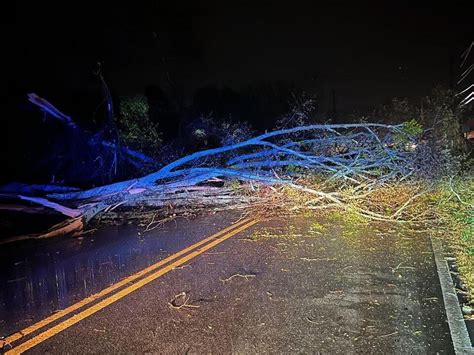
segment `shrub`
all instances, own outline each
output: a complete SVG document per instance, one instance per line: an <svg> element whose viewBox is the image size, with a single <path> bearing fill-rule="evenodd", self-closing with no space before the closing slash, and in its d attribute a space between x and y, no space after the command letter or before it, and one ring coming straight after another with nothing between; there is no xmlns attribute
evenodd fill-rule
<svg viewBox="0 0 474 355"><path fill-rule="evenodd" d="M233 122L229 120L220 121L212 116L203 116L191 122L187 127L187 129L191 135L191 149L194 150L210 148L217 146L232 145L251 138L252 134L254 133L249 123L245 122Z"/></svg>
<svg viewBox="0 0 474 355"><path fill-rule="evenodd" d="M372 112L373 121L378 121L383 120L392 123L401 123L406 121L411 120L418 116L418 110L415 106L410 104L407 98L393 98L390 102L379 107Z"/></svg>
<svg viewBox="0 0 474 355"><path fill-rule="evenodd" d="M465 144L462 134L461 113L458 109L454 91L443 89L438 87L433 90L430 96L423 99L422 104L419 110L419 119L425 128L424 143L418 151L420 156L430 154L429 163L424 167L432 173L430 174L438 177L458 174L461 170L465 152Z"/></svg>
<svg viewBox="0 0 474 355"><path fill-rule="evenodd" d="M158 129L158 124L152 123L149 117L149 106L147 100L144 96L139 95L135 96L122 98L120 104L120 113L118 122L119 136L122 144L126 145L133 149L135 149L152 156L156 156L162 144L161 134Z"/></svg>
<svg viewBox="0 0 474 355"><path fill-rule="evenodd" d="M277 120L276 125L275 125L277 129L282 129L294 127L298 126L302 126L310 124L311 117L314 113L316 109L316 101L314 97L310 96L304 92L300 94L293 93L291 101L289 103L290 107L290 111Z"/></svg>
<svg viewBox="0 0 474 355"><path fill-rule="evenodd" d="M458 100L453 91L437 87L430 94L421 101L421 105L413 105L406 99L395 98L388 104L382 106L373 112L373 119L382 120L392 123L403 123L403 128L401 133L393 137L395 142L405 144L408 150L414 149L417 172L419 176L429 179L455 175L461 172L465 158L466 145L462 135L462 113L457 104ZM410 143L417 141L416 145Z"/></svg>

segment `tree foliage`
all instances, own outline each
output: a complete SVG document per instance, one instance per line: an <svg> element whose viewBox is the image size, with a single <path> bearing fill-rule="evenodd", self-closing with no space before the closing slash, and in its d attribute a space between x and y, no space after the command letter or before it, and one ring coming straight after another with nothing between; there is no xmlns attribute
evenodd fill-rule
<svg viewBox="0 0 474 355"><path fill-rule="evenodd" d="M149 115L149 106L145 96L138 95L129 97L123 97L120 102L119 129L119 136L122 144L152 156L156 156L162 144L161 134L158 127L158 124L151 121Z"/></svg>

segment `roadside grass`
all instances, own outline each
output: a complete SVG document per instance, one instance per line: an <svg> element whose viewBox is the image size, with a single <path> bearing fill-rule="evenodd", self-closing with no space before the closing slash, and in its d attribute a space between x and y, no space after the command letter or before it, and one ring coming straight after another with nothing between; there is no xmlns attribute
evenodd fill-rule
<svg viewBox="0 0 474 355"><path fill-rule="evenodd" d="M325 234L328 230L328 226L324 224L319 223L315 221L311 224L311 225L309 229L309 235L312 237L320 236Z"/></svg>
<svg viewBox="0 0 474 355"><path fill-rule="evenodd" d="M435 222L429 229L432 234L444 240L447 245L456 257L460 278L465 284L469 293L470 302L474 304L474 176L461 178L449 179L439 182L434 188L425 198L426 205L432 208L434 213Z"/></svg>
<svg viewBox="0 0 474 355"><path fill-rule="evenodd" d="M353 187L328 184L319 177L308 177L305 185L318 190L333 194L345 202L344 208L329 206L325 209L325 201L299 191L283 186L279 191L279 197L274 200L275 211L276 215L290 211L305 216L324 216L329 223L337 224L341 222L346 227L341 230L342 236L352 239L362 238L369 223L374 227L371 219L358 212L363 209L394 217L392 221L396 232L402 237L411 233L422 233L442 239L445 245L456 258L460 277L466 286L469 296L470 302L474 304L474 177L467 175L454 178L447 178L435 181L411 180L400 182L386 183L363 194L355 192ZM296 238L296 233L264 230L251 237L255 240L273 238ZM309 234L314 237L323 236L327 228L326 223L322 224L315 222L311 227ZM312 209L315 205L319 209Z"/></svg>

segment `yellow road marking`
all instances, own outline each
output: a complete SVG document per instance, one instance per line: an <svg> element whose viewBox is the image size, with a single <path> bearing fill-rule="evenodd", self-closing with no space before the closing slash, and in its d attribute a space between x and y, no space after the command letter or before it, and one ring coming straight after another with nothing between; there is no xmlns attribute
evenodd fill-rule
<svg viewBox="0 0 474 355"><path fill-rule="evenodd" d="M44 319L3 339L0 343L6 344L10 344L36 331L61 318L68 314L77 310L116 290L154 270L175 259L224 234L237 227L249 222L252 218L246 218L230 226L223 229L209 237L202 240L166 258L106 288L101 291L86 298L64 309L59 311Z"/></svg>
<svg viewBox="0 0 474 355"><path fill-rule="evenodd" d="M75 324L99 311L125 297L131 293L153 281L177 267L212 248L235 235L257 223L259 220L249 220L251 221L243 225L239 224L238 228L234 229L213 241L179 259L157 271L147 276L133 284L121 290L62 322L12 349L6 352L5 355L20 354L41 343ZM211 237L205 239L208 241ZM200 242L200 245L205 244Z"/></svg>

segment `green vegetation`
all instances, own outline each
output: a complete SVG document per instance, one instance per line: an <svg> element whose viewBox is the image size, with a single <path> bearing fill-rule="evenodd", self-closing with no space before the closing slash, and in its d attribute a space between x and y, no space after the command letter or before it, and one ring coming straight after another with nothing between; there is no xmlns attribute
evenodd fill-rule
<svg viewBox="0 0 474 355"><path fill-rule="evenodd" d="M120 113L118 122L119 134L122 144L150 155L155 156L162 144L161 134L158 129L158 125L151 122L149 115L149 106L147 100L144 96L138 95L131 97L125 97L121 99L120 106Z"/></svg>
<svg viewBox="0 0 474 355"><path fill-rule="evenodd" d="M315 221L311 224L309 231L310 235L313 236L319 236L324 234L328 229L327 225L324 225Z"/></svg>
<svg viewBox="0 0 474 355"><path fill-rule="evenodd" d="M460 274L467 286L472 300L474 300L474 178L472 177L461 177L454 179L446 179L438 183L430 194L426 196L425 201L427 208L432 207L436 223L430 227L430 231L446 241L456 257Z"/></svg>
<svg viewBox="0 0 474 355"><path fill-rule="evenodd" d="M442 238L457 257L460 274L474 299L474 181L464 170L471 165L466 159L468 148L461 134L462 111L458 108L453 92L436 88L431 95L413 105L406 99L396 99L375 111L373 115L362 120L402 124L399 132L391 132L386 141L388 149L401 150L412 158L413 170L399 181L400 174L378 183L379 178L388 175L387 167L373 167L367 175L368 186L353 184L349 181L336 178L328 179L328 174L314 173L309 169L296 164L274 169L275 174L284 177L297 176L298 184L321 194L307 193L289 186L277 186L248 189L245 184L236 179L227 181L225 186L233 191L254 196L259 194L270 202L264 207L271 213L294 211L303 214L317 212L325 215L330 224L345 226L339 232L351 242L363 244L368 222L377 219L385 223L391 221L399 224L395 228L400 235L409 235L411 231L429 234ZM122 99L119 126L123 143L151 155L159 149L162 143L158 127L151 122L148 115L148 105L144 97L137 96ZM196 149L203 149L218 145L230 145L249 138L252 133L249 125L229 121L219 122L210 115L201 118L191 126L189 132L196 145ZM295 110L279 123L283 128L306 123L310 118L311 104ZM276 238L291 240L298 238L299 234L290 228L284 231L276 231L269 228L261 230L247 239L252 240ZM309 233L311 237L325 236L327 226L314 222ZM320 147L307 143L302 147L313 154L332 154ZM361 152L357 159L366 159L366 153ZM216 157L215 164L220 164Z"/></svg>
<svg viewBox="0 0 474 355"><path fill-rule="evenodd" d="M411 120L403 122L401 132L400 132L395 135L395 140L396 142L405 143L409 142L409 141L423 133L423 128L419 122L418 122L414 119Z"/></svg>

